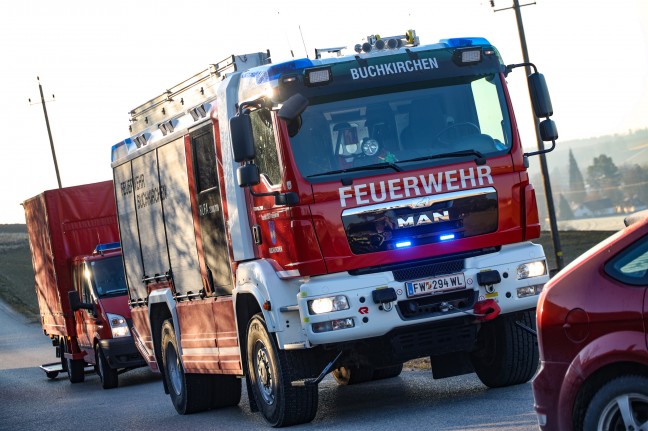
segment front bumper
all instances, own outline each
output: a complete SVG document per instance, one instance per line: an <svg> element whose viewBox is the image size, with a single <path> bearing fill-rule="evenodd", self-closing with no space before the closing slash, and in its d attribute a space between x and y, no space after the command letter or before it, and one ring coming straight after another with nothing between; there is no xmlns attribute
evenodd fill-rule
<svg viewBox="0 0 648 431"><path fill-rule="evenodd" d="M473 314L473 306L478 300L493 299L497 301L502 313L508 313L533 308L537 305L538 294L518 299L518 287L543 286L549 279L548 275L517 280L517 267L522 263L546 259L541 246L526 242L504 246L497 252L466 258L463 262L463 270L458 270L465 278L466 288L430 295L411 298L407 296L406 281L397 281L392 270L355 276L345 272L312 278L301 285L298 301L303 330L312 345L336 343L379 337L397 328L426 323ZM308 303L313 299L336 296L345 295L349 305L348 309L315 315L309 310ZM477 274L485 270L497 271L501 276L501 281L488 290L477 283ZM372 294L376 289L393 288L396 293L396 300L387 304L374 302ZM323 326L337 329L322 330Z"/></svg>
<svg viewBox="0 0 648 431"><path fill-rule="evenodd" d="M111 368L115 369L124 368L133 368L145 366L146 363L135 346L132 336L111 339L104 339L99 341L99 344Z"/></svg>

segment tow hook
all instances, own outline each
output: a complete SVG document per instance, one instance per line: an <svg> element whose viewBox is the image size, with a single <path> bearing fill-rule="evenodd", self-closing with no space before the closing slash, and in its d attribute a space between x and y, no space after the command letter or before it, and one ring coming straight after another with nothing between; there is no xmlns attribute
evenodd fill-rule
<svg viewBox="0 0 648 431"><path fill-rule="evenodd" d="M380 304L384 311L389 311L393 308L393 304L397 299L397 295L395 289L386 287L387 288L382 288L372 291L372 297L375 304Z"/></svg>

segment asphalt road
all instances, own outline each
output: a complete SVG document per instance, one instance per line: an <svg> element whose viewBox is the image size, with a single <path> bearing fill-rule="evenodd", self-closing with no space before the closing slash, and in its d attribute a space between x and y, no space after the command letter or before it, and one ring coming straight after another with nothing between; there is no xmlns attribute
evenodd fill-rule
<svg viewBox="0 0 648 431"><path fill-rule="evenodd" d="M120 387L110 390L103 390L96 375L88 372L84 383L70 384L65 374L50 381L38 367L42 363L55 361L54 350L38 324L29 322L0 303L0 430L65 430L78 429L121 430L248 430L271 429L259 414L250 413L245 392L238 407L185 416L178 415L163 390L161 380L146 368L120 375ZM329 376L320 385L318 414L312 423L288 428L292 430L387 430L394 431L417 430L487 430L508 431L537 430L530 384L498 389L488 389L473 375L433 381L431 372L423 370L406 370L398 378L342 388Z"/></svg>

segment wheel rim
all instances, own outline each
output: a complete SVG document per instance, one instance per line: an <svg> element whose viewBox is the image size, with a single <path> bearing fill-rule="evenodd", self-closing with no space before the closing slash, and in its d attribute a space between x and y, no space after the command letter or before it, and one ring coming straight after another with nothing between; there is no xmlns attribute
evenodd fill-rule
<svg viewBox="0 0 648 431"><path fill-rule="evenodd" d="M174 391L176 395L180 395L182 388L182 379L178 357L176 352L173 346L169 344L167 349L166 358L167 370L168 376L171 386Z"/></svg>
<svg viewBox="0 0 648 431"><path fill-rule="evenodd" d="M648 396L642 394L632 393L630 394L623 394L616 397L607 404L600 416L597 429L606 431L609 430L619 430L638 431L648 428Z"/></svg>
<svg viewBox="0 0 648 431"><path fill-rule="evenodd" d="M255 370L257 387L261 396L266 404L270 405L274 403L276 395L274 386L275 380L272 370L272 365L268 351L265 345L260 341L258 341L255 346L254 365Z"/></svg>

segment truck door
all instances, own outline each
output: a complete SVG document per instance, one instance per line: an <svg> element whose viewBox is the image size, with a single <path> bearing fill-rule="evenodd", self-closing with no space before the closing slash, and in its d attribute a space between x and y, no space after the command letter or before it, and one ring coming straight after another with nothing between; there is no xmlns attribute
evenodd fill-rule
<svg viewBox="0 0 648 431"><path fill-rule="evenodd" d="M86 362L95 362L92 342L95 334L98 330L97 318L95 318L92 311L84 309L80 309L75 312L75 319L79 348L86 353ZM91 304L96 304L91 285L90 274L86 269L86 263L76 262L73 267L73 281L75 289L79 292L81 302Z"/></svg>
<svg viewBox="0 0 648 431"><path fill-rule="evenodd" d="M231 271L220 188L217 162L212 127L211 125L194 132L190 135L191 140L192 156L194 163L194 177L196 188L200 233L201 233L203 254L207 270L207 277L214 292L218 295L231 295L232 288Z"/></svg>

